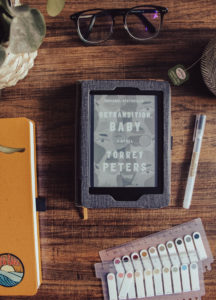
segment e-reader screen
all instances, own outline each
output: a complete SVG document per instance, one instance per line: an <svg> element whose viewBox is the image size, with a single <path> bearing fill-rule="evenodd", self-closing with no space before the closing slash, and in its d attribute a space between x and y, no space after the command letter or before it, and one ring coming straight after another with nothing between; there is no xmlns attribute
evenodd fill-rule
<svg viewBox="0 0 216 300"><path fill-rule="evenodd" d="M126 95L121 94L93 93L90 98L90 187L95 188L157 188L159 185L159 159L158 154L159 146L158 119L159 111L158 107L159 95L150 93Z"/></svg>

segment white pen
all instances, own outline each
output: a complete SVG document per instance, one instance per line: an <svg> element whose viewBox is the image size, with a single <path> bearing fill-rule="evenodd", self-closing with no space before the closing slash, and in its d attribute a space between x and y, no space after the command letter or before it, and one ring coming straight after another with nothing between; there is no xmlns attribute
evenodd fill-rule
<svg viewBox="0 0 216 300"><path fill-rule="evenodd" d="M192 197L197 170L198 163L199 159L202 141L205 127L206 120L206 116L201 114L200 114L196 116L196 119L194 133L193 139L194 143L193 152L190 165L186 188L184 197L183 208L188 209L190 208Z"/></svg>

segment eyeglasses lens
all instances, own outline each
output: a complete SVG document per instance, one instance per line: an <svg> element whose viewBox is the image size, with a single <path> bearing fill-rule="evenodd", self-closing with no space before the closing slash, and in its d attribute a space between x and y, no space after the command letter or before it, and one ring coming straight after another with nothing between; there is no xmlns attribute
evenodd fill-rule
<svg viewBox="0 0 216 300"><path fill-rule="evenodd" d="M113 20L111 15L105 13L107 12L104 11L97 10L93 11L88 11L80 15L78 21L79 31L83 39L89 42L94 43L99 43L107 40L111 34L112 32L113 24Z"/></svg>
<svg viewBox="0 0 216 300"><path fill-rule="evenodd" d="M143 40L146 39L151 38L158 34L159 30L160 30L161 18L160 12L158 12L155 8L147 7L138 7L129 11L126 16L126 22L128 29L129 33L135 38Z"/></svg>

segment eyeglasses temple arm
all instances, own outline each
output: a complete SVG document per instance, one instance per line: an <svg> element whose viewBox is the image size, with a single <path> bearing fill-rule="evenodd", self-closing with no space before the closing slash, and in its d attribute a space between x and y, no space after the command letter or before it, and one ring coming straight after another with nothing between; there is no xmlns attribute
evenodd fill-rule
<svg viewBox="0 0 216 300"><path fill-rule="evenodd" d="M156 28L155 27L143 14L138 12L137 15L146 27L148 28L149 32L154 33L156 32Z"/></svg>
<svg viewBox="0 0 216 300"><path fill-rule="evenodd" d="M92 30L96 20L96 16L94 14L91 19L91 20L88 30L88 37L89 35L90 34Z"/></svg>
<svg viewBox="0 0 216 300"><path fill-rule="evenodd" d="M88 32L86 34L86 38L88 38L92 30L95 23L96 17L96 15L92 15L90 23L88 28Z"/></svg>
<svg viewBox="0 0 216 300"><path fill-rule="evenodd" d="M89 25L88 31L86 37L87 39L89 36L89 35L91 32L95 23L96 17L96 15L92 15L90 24ZM70 19L75 21L76 24L77 19L77 15L75 14L73 15L72 16L71 14Z"/></svg>

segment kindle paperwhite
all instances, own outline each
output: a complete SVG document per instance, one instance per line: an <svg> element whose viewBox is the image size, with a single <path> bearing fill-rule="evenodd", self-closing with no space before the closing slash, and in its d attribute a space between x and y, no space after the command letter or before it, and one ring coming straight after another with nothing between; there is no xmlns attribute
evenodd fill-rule
<svg viewBox="0 0 216 300"><path fill-rule="evenodd" d="M77 195L78 201L82 206L90 208L125 207L159 208L168 205L170 196L170 156L171 144L170 121L170 92L169 83L162 81L152 81L132 80L116 81L83 81L78 85L79 95L79 115L77 135L76 169L77 183Z"/></svg>

